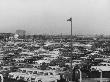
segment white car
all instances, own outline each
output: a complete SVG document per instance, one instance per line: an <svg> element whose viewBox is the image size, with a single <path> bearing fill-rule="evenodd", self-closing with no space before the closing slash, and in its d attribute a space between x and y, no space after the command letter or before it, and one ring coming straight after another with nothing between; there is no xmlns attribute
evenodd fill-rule
<svg viewBox="0 0 110 82"><path fill-rule="evenodd" d="M12 79L16 79L18 77L19 73L20 72L13 72L9 73L9 76L8 77Z"/></svg>
<svg viewBox="0 0 110 82"><path fill-rule="evenodd" d="M10 75L8 77L12 79L20 80L21 79L25 81L28 81L30 77L29 76L29 75L25 73L16 72L12 72L8 74Z"/></svg>
<svg viewBox="0 0 110 82"><path fill-rule="evenodd" d="M41 75L36 75L38 76L34 75L31 77L31 82L57 82L57 80L60 80L60 75L55 75L55 73L49 72L45 72L45 73Z"/></svg>

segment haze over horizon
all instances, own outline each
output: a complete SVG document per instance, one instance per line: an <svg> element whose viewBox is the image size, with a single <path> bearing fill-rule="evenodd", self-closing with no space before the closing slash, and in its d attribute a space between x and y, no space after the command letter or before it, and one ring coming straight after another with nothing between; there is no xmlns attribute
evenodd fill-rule
<svg viewBox="0 0 110 82"><path fill-rule="evenodd" d="M110 33L110 0L0 0L0 32L15 32L16 30L21 29L26 30L28 33L33 34L40 34L38 33L47 34L61 34L59 33L65 34L69 34L70 32L70 23L66 20L70 17L74 18L73 19L73 34L105 34L109 35Z"/></svg>

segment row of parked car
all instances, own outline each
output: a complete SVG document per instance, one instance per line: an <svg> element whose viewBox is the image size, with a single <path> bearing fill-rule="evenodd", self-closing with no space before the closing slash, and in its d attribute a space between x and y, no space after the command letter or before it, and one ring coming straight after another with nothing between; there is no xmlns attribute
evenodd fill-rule
<svg viewBox="0 0 110 82"><path fill-rule="evenodd" d="M56 81L60 80L60 75L56 72L52 70L40 70L36 68L18 68L20 69L16 72L12 72L8 74L10 75L8 77L12 79L20 80L21 79L28 82L58 82Z"/></svg>

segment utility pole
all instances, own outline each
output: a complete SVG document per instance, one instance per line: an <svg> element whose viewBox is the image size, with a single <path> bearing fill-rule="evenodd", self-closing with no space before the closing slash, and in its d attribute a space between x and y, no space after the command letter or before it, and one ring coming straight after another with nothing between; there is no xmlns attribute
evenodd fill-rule
<svg viewBox="0 0 110 82"><path fill-rule="evenodd" d="M72 78L73 74L72 73L73 73L72 66L72 56L73 58L72 53L73 48L71 47L73 47L72 44L72 18L71 18L66 21L70 21L71 23L71 37L70 35L71 39L71 45L70 43L71 51L71 63L70 61L71 68L71 80L70 81L72 82Z"/></svg>
<svg viewBox="0 0 110 82"><path fill-rule="evenodd" d="M99 68L100 76L100 82L102 82L102 78L103 78L102 74L102 70L100 69Z"/></svg>
<svg viewBox="0 0 110 82"><path fill-rule="evenodd" d="M80 69L78 69L80 75L80 79L79 82L82 82L82 73Z"/></svg>

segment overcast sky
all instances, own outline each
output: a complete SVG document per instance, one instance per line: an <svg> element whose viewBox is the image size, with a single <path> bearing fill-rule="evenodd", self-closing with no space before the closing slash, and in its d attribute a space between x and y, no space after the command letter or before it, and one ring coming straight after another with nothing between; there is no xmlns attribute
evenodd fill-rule
<svg viewBox="0 0 110 82"><path fill-rule="evenodd" d="M27 31L28 33L35 34L43 33L44 34L53 34L57 33L69 34L70 30L70 23L66 21L69 17L72 17L73 19L73 33L76 34L110 34L110 0L0 0L0 32L14 32L18 29L23 29Z"/></svg>

